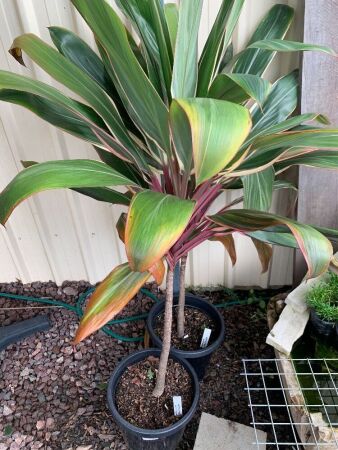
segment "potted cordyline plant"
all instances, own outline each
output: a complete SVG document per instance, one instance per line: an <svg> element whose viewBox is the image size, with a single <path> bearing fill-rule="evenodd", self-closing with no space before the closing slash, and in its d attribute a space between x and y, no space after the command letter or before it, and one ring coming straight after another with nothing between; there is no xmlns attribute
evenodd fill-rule
<svg viewBox="0 0 338 450"><path fill-rule="evenodd" d="M231 39L245 0L224 0L200 58L196 49L203 0L181 0L179 7L156 0L118 0L118 7L130 21L135 34L130 34L114 10L103 0L71 0L94 33L100 57L82 40L71 32L59 27L49 29L55 48L31 33L16 38L10 52L22 64L22 51L56 80L83 100L70 98L54 87L21 75L0 70L0 99L26 107L53 125L93 144L102 161L83 159L24 164L26 168L13 179L0 195L0 219L4 225L16 205L31 195L47 189L69 188L98 200L128 206L128 216L121 215L117 229L125 244L128 262L115 268L97 288L88 303L75 339L78 343L108 322L124 307L152 275L160 284L166 272L166 292L162 351L149 350L133 355L119 366L110 385L112 395L108 399L117 421L125 431L131 448L174 448L198 402L198 382L190 364L174 355L170 363L176 371L182 369L177 380L167 368L171 341L174 267L194 248L206 239L222 241L234 264L236 257L232 233L239 232L253 239L265 270L271 257L271 244L300 248L308 264L308 277L314 277L326 270L332 257L332 247L329 239L338 237L334 230L321 230L269 212L273 190L294 187L277 176L291 166L301 164L329 168L338 168L338 130L315 125L316 121L327 125L325 117L314 113L292 116L297 104L297 72L286 75L272 85L261 77L277 51L317 50L335 54L329 48L283 40L293 18L293 10L285 5L275 5L263 20L243 51L233 56ZM126 405L117 403L120 385L130 410L146 392L146 399L142 399L143 423L121 412ZM227 189L238 189L238 198L213 215L207 214L211 205ZM181 395L184 383L188 388L182 418L174 417L166 396ZM179 328L182 336L184 298L184 279L182 275ZM128 382L128 371L132 371L137 383ZM113 186L126 186L123 192L113 190ZM232 209L244 200L244 209ZM154 415L163 420L153 425Z"/></svg>

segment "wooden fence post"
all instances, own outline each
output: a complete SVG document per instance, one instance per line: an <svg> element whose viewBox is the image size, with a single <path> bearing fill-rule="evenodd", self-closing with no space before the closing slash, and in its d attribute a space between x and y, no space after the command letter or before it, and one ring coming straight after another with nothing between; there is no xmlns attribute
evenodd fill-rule
<svg viewBox="0 0 338 450"><path fill-rule="evenodd" d="M310 224L327 227L338 228L338 171L319 169L305 167L299 167L299 185L298 220ZM328 115L334 127L338 127L338 63L336 58L314 52L304 53L302 73L301 113L318 112ZM337 31L338 19L338 0L305 0L304 32L304 42L330 45L338 54L338 35ZM304 276L306 269L302 256L297 253L295 267L295 283L299 282Z"/></svg>

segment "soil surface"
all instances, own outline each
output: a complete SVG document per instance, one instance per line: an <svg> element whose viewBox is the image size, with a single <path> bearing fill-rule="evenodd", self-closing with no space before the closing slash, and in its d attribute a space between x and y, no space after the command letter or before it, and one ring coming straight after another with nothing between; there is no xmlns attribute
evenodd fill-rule
<svg viewBox="0 0 338 450"><path fill-rule="evenodd" d="M127 421L136 426L143 428L157 429L167 427L178 421L183 416L175 416L173 406L173 396L181 396L183 415L187 413L192 403L193 397L191 377L183 366L169 358L166 376L166 383L165 390L162 396L158 398L151 396L155 386L157 370L159 362L159 358L150 356L145 360L130 366L123 374L117 387L116 398L116 403L118 411Z"/></svg>
<svg viewBox="0 0 338 450"><path fill-rule="evenodd" d="M187 307L185 309L185 333L184 338L180 338L177 333L177 322L176 318L177 314L177 307L175 307L173 316L174 318L172 326L172 345L176 348L182 350L196 350L200 349L201 341L205 327L212 330L209 341L209 345L213 342L216 337L214 332L215 328L214 323L210 317L199 310L195 308ZM164 313L157 317L155 325L155 333L163 340Z"/></svg>
<svg viewBox="0 0 338 450"><path fill-rule="evenodd" d="M77 316L72 312L58 308L43 308L32 303L0 298L0 326L5 325L41 314L48 314L53 325L49 331L36 334L19 343L10 345L6 350L0 353L0 450L34 449L55 450L128 450L121 435L112 419L106 404L106 386L113 369L123 357L143 347L143 343L125 343L109 337L101 332L96 333L74 348L72 342L78 322ZM212 356L209 368L201 385L201 397L198 411L186 430L179 450L192 450L201 412L206 412L245 424L250 426L251 419L244 378L241 374L243 370L242 358L274 358L274 351L264 343L268 332L265 314L256 304L246 306L237 306L220 310L224 317L226 334L224 343ZM39 297L51 297L74 305L79 294L90 288L87 282L64 282L61 287L51 283L33 283L25 285L18 282L0 285L1 292ZM154 301L139 293L127 307L122 315L133 315L149 310ZM216 292L203 291L203 295L210 298L213 303L221 303L234 299L239 295L242 299L253 295L248 292L240 293L223 289ZM127 336L137 337L144 333L144 320L114 326L114 331ZM282 409L278 413L279 422L288 421L287 411ZM275 293L264 291L260 294L267 298ZM156 295L157 289L154 284L147 287ZM265 430L272 440L271 427L265 426ZM261 421L270 421L268 416ZM283 437L287 438L286 430Z"/></svg>

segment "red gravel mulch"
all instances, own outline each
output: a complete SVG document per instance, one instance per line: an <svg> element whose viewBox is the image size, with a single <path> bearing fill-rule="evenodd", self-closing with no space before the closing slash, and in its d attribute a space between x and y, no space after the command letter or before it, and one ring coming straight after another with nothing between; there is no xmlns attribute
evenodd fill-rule
<svg viewBox="0 0 338 450"><path fill-rule="evenodd" d="M113 369L122 358L140 348L143 344L119 342L99 332L74 348L71 343L74 336L78 320L75 314L64 309L54 308L33 309L35 304L0 298L0 322L1 326L41 314L48 313L53 326L48 332L40 333L17 344L13 344L0 354L0 450L36 449L55 450L105 450L109 449L126 450L122 437L112 420L106 404L106 384ZM221 310L225 319L226 335L224 344L213 355L205 378L201 385L200 407L193 420L186 430L180 450L192 450L201 411L249 425L250 417L244 379L240 374L242 370L241 358L274 358L273 350L264 343L268 331L264 314L257 314L257 306L250 305ZM78 295L88 289L89 283L81 282L64 282L60 288L51 282L26 284L16 283L0 285L0 291L37 297L46 296L74 304ZM128 306L123 315L137 314L148 310L154 302L139 293ZM138 336L144 332L144 321L120 325L115 331L130 336ZM223 302L229 298L225 291L211 294L212 301ZM156 285L149 285L149 289L157 293Z"/></svg>

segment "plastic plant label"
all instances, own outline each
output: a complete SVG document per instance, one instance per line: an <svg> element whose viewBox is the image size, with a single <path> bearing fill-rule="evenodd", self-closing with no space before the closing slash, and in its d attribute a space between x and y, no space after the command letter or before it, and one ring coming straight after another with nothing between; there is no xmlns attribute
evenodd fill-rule
<svg viewBox="0 0 338 450"><path fill-rule="evenodd" d="M208 345L210 337L212 330L208 328L205 328L202 337L200 347L202 348L206 348Z"/></svg>
<svg viewBox="0 0 338 450"><path fill-rule="evenodd" d="M182 416L183 412L182 407L182 397L180 396L173 396L173 400L174 414L176 416Z"/></svg>

